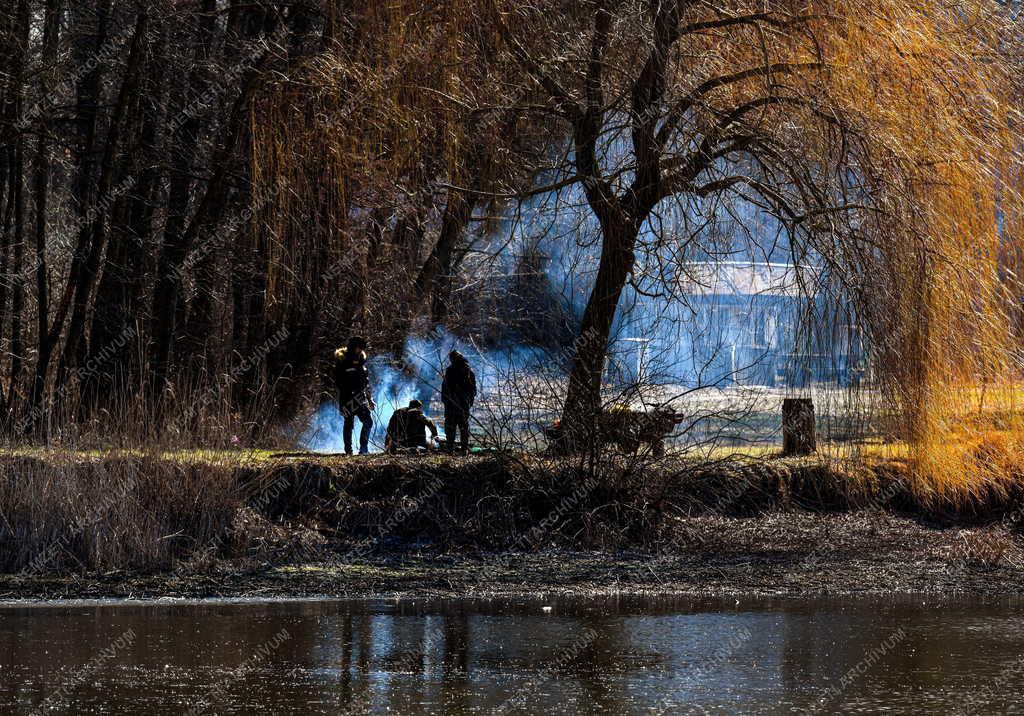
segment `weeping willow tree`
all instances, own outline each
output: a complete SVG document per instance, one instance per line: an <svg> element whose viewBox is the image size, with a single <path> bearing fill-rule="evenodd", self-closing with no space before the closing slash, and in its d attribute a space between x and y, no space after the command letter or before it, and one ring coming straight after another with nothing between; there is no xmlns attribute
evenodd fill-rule
<svg viewBox="0 0 1024 716"><path fill-rule="evenodd" d="M337 20L337 33L324 49L265 88L253 109L253 160L256 195L268 197L261 210L269 229L257 251L267 275L265 318L270 322L292 323L296 311L319 324L340 318L343 330L366 323L369 274L401 256L389 256L382 234L390 218L397 217L399 240L410 241L421 218L414 187L409 192L403 181L422 169L417 149L440 140L434 122L423 116L436 108L422 102L417 88L434 84L427 75L431 63L414 64L415 54L406 51L422 29L407 7L363 3L358 12ZM417 40L417 48L425 54L438 54L434 42ZM350 316L330 315L336 305L354 306Z"/></svg>
<svg viewBox="0 0 1024 716"><path fill-rule="evenodd" d="M840 245L835 255L854 271L848 282L857 288L859 305L872 334L883 389L914 460L915 489L923 498L980 498L1002 491L1021 474L1022 421L1020 397L1022 363L1020 247L1021 173L1019 27L1004 6L991 2L866 3L836 26L825 47L834 59L829 91L858 120L875 162L862 168L882 190L872 199L875 222L857 227L863 246Z"/></svg>
<svg viewBox="0 0 1024 716"><path fill-rule="evenodd" d="M339 303L348 325L371 326L370 313L411 316L442 274L452 274L451 255L477 207L546 192L579 191L601 232L593 285L581 322L561 418L566 436L585 442L600 411L603 366L623 290L643 266L652 217L673 210L697 223L736 203L770 215L783 227L794 264L822 264L850 303L870 346L877 393L915 461L915 487L922 498L965 496L1001 488L1020 427L1016 402L1020 384L1019 185L1019 32L1007 7L992 0L746 1L541 0L528 4L489 0L448 3L409 0L385 5L370 3L338 25L333 44L266 91L254 110L254 174L264 187L280 187L266 211L274 231L262 251L273 271L267 309L294 305L293 297L338 265L361 286Z"/></svg>
<svg viewBox="0 0 1024 716"><path fill-rule="evenodd" d="M520 116L499 105L471 104L478 95L498 96L501 77L494 72L495 36L477 23L471 3L409 1L394 3L361 3L339 21L333 40L301 67L266 87L253 110L253 158L258 194L274 197L262 208L273 231L261 251L269 271L267 313L293 312L314 317L338 340L354 330L376 336L379 348L398 348L422 314L437 322L447 315L450 278L455 271L474 210L498 203L497 180L520 186L528 182L533 163L514 160L541 147L535 128L524 129Z"/></svg>
<svg viewBox="0 0 1024 716"><path fill-rule="evenodd" d="M604 358L622 291L641 265L638 240L653 215L672 203L688 216L715 213L725 201L742 202L773 215L784 226L794 263L821 263L840 281L870 339L879 386L916 460L916 488L923 497L961 495L989 489L1005 470L977 458L977 435L951 441L950 434L968 428L967 413L1000 410L1004 427L1016 428L1014 399L1020 379L1017 278L1005 260L1015 252L1019 165L1017 31L1006 8L994 2L905 2L897 0L854 2L552 2L523 6L485 3L503 43L505 58L546 95L545 111L560 117L567 139L550 188L579 184L601 229L601 255L585 312L563 412L566 434L585 441L600 410Z"/></svg>

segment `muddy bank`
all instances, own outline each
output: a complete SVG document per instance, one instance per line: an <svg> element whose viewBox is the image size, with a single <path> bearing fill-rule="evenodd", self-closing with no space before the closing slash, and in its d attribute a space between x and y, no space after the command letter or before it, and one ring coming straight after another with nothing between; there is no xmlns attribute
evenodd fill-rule
<svg viewBox="0 0 1024 716"><path fill-rule="evenodd" d="M0 599L215 597L470 597L671 593L695 596L767 595L790 596L868 594L963 594L992 595L1024 593L1024 548L1020 539L999 526L941 528L882 511L816 514L803 511L790 511L751 517L706 516L687 518L679 528L685 536L671 551L572 551L551 548L529 553L428 553L413 548L362 555L341 553L317 560L254 564L249 560L222 560L207 570L143 574L119 571L80 576L12 575L0 577Z"/></svg>

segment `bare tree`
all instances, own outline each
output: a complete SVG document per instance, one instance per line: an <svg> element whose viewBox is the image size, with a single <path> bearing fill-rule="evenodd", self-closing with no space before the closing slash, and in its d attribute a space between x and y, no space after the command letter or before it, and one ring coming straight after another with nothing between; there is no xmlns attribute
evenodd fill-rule
<svg viewBox="0 0 1024 716"><path fill-rule="evenodd" d="M796 262L811 254L845 277L856 271L854 257L887 252L885 232L896 233L905 208L927 194L920 176L910 177L921 156L906 157L906 137L870 106L875 102L889 112L921 113L920 97L897 86L884 88L884 98L857 95L849 89L868 72L848 59L851 52L865 51L863 28L853 33L850 27L868 27L886 13L914 28L936 21L961 36L972 31L953 7L922 8L899 2L815 6L783 1L762 3L673 0L650 2L602 0L568 3L553 2L510 7L489 2L490 16L502 38L510 61L547 97L542 111L560 117L569 139L552 183L531 189L535 193L579 185L601 229L601 249L563 407L563 425L569 437L592 435L610 334L620 298L637 265L638 236L650 229L651 215L673 201L686 216L733 198L774 216L784 228ZM908 66L931 91L961 78L962 73L916 57ZM982 135L986 124L948 115L948 131ZM972 175L982 188L992 175L981 169ZM903 70L880 82L903 82ZM898 63L899 46L885 50Z"/></svg>

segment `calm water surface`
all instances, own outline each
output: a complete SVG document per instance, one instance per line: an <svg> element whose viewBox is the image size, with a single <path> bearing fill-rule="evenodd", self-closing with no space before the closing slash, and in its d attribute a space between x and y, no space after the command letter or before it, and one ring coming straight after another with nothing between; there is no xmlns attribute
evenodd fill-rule
<svg viewBox="0 0 1024 716"><path fill-rule="evenodd" d="M1024 713L1024 620L1020 601L979 602L922 600L712 601L603 599L542 601L83 603L48 606L0 606L0 713L138 714L393 714L584 713L630 714L723 713Z"/></svg>

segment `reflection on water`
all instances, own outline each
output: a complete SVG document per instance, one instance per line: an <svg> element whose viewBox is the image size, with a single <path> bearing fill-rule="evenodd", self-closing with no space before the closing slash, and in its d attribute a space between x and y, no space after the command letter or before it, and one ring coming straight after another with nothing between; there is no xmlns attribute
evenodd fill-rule
<svg viewBox="0 0 1024 716"><path fill-rule="evenodd" d="M701 602L664 600L600 599L540 602L222 602L0 607L0 713L297 714L380 713L412 714L559 713L874 713L887 706L890 713L1011 712L1024 689L1024 624L1017 601L990 603L898 601L753 601Z"/></svg>

